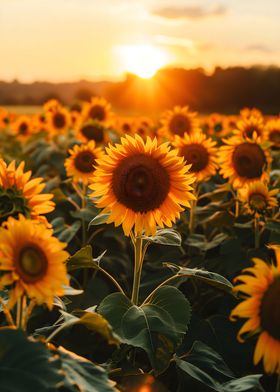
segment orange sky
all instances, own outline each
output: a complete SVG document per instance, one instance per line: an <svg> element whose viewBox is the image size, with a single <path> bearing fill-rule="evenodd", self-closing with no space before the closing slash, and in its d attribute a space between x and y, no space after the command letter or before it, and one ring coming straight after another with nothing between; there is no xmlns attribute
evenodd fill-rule
<svg viewBox="0 0 280 392"><path fill-rule="evenodd" d="M23 81L41 80L64 81L85 78L97 80L105 78L114 79L122 78L126 70L148 75L161 65L192 67L202 66L211 71L215 65L227 66L233 65L271 64L280 65L279 16L280 12L280 0L231 0L216 2L209 0L119 0L0 0L0 79L9 80L17 78Z"/></svg>

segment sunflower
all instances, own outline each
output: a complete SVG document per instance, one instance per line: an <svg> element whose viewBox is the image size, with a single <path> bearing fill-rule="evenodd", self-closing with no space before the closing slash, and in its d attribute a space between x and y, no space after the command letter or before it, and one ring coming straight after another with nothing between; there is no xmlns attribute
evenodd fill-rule
<svg viewBox="0 0 280 392"><path fill-rule="evenodd" d="M93 141L97 144L100 145L105 145L109 142L110 138L109 137L108 130L103 123L99 122L100 121L89 120L83 123L81 117L80 120L76 127L78 132L77 133L77 138L84 142Z"/></svg>
<svg viewBox="0 0 280 392"><path fill-rule="evenodd" d="M190 184L195 181L195 176L188 173L191 165L185 165L183 158L177 156L177 150L170 150L168 143L158 145L156 137L152 141L148 136L146 142L138 135L133 138L127 135L121 139L121 143L114 146L110 145L106 149L107 154L97 161L96 169L92 178L90 187L93 191L92 196L98 198L95 202L98 207L103 209L102 213L110 213L107 223L114 222L115 226L122 225L125 235L128 235L135 225L135 234L141 234L143 229L147 235L156 233L156 225L171 227L173 222L180 216L180 212L185 209L181 206L190 207L190 200L195 200Z"/></svg>
<svg viewBox="0 0 280 392"><path fill-rule="evenodd" d="M19 215L19 221L11 217L0 230L0 269L3 274L0 279L0 285L12 286L9 295L9 301L8 305L11 309L18 299L25 294L30 298L35 300L37 304L41 304L46 303L49 309L52 309L54 296L63 296L63 285L68 285L65 262L68 259L69 255L64 249L66 245L53 236L53 231L42 224L25 218L23 215Z"/></svg>
<svg viewBox="0 0 280 392"><path fill-rule="evenodd" d="M268 166L271 162L271 158L268 147L267 145L261 144L261 140L254 134L253 139L244 138L240 136L234 136L228 139L223 139L225 146L221 146L218 156L221 169L220 172L224 178L228 178L234 188L238 188L242 187L247 183L257 180L265 180L268 176L267 172Z"/></svg>
<svg viewBox="0 0 280 392"><path fill-rule="evenodd" d="M272 143L272 147L279 149L280 147L280 117L278 117L268 121L265 126L265 139Z"/></svg>
<svg viewBox="0 0 280 392"><path fill-rule="evenodd" d="M82 117L86 120L90 120L98 121L107 126L108 126L112 125L113 115L112 111L111 110L111 105L103 98L97 97L93 97L95 98L91 98L90 102L85 102L82 111Z"/></svg>
<svg viewBox="0 0 280 392"><path fill-rule="evenodd" d="M253 134L256 133L257 137L259 137L263 139L264 133L264 121L262 116L256 116L252 115L247 117L243 117L241 120L237 121L236 128L233 132L234 134L243 136L244 138L248 138L252 139L253 138Z"/></svg>
<svg viewBox="0 0 280 392"><path fill-rule="evenodd" d="M161 127L158 131L159 136L164 136L172 140L176 134L177 136L183 137L185 133L190 134L195 130L196 130L198 126L197 113L191 112L187 106L183 107L179 106L175 106L173 110L170 110L164 113L161 122Z"/></svg>
<svg viewBox="0 0 280 392"><path fill-rule="evenodd" d="M88 183L89 177L91 177L94 171L94 166L96 159L100 159L103 154L101 148L96 148L95 141L91 141L86 144L80 146L76 145L71 149L69 151L70 157L65 160L65 164L66 172L68 177L73 177L73 181L76 182L82 181L86 186Z"/></svg>
<svg viewBox="0 0 280 392"><path fill-rule="evenodd" d="M51 200L53 196L52 194L43 194L41 193L45 186L42 182L43 178L35 178L30 180L31 175L31 171L25 172L24 171L25 162L21 162L17 168L14 160L8 165L0 158L0 223L3 223L8 217L12 216L16 218L20 213L28 218L40 220L47 223L46 218L41 215L54 211L55 205Z"/></svg>
<svg viewBox="0 0 280 392"><path fill-rule="evenodd" d="M0 108L0 129L2 129L6 128L9 123L9 114L7 110L5 108L1 107Z"/></svg>
<svg viewBox="0 0 280 392"><path fill-rule="evenodd" d="M59 134L66 133L70 127L71 125L71 118L70 114L67 109L63 108L61 106L49 111L46 113L47 127L50 133L53 134Z"/></svg>
<svg viewBox="0 0 280 392"><path fill-rule="evenodd" d="M62 106L60 102L58 100L54 99L49 99L43 106L44 113L45 112L54 112L61 108L62 108Z"/></svg>
<svg viewBox="0 0 280 392"><path fill-rule="evenodd" d="M182 138L176 135L173 143L172 143L174 147L178 149L178 155L184 157L187 163L192 165L190 169L190 172L194 173L198 182L199 182L215 174L218 167L216 155L217 153L216 142L211 139L206 137L206 135L198 131L189 135L185 133L184 138Z"/></svg>
<svg viewBox="0 0 280 392"><path fill-rule="evenodd" d="M240 110L240 117L244 119L252 117L261 118L262 118L262 113L259 109L253 108L248 108L246 107Z"/></svg>
<svg viewBox="0 0 280 392"><path fill-rule="evenodd" d="M269 190L267 185L261 181L256 181L246 184L244 188L239 189L238 193L240 201L244 203L245 210L250 214L263 214L269 210L274 208L278 206L278 203L276 195L279 193L279 189Z"/></svg>
<svg viewBox="0 0 280 392"><path fill-rule="evenodd" d="M280 315L279 311L280 283L280 248L276 249L276 255L277 265L270 265L260 259L253 259L254 266L244 270L242 274L235 279L238 283L234 290L243 294L244 300L233 309L230 317L233 322L238 318L244 318L248 319L238 333L238 340L244 342L244 337L259 334L254 354L254 363L256 366L263 357L264 370L268 373L276 373L280 374Z"/></svg>
<svg viewBox="0 0 280 392"><path fill-rule="evenodd" d="M31 136L35 133L35 128L33 124L32 118L25 115L20 115L15 121L10 124L11 125L11 129L13 133L17 138L17 139L21 141L25 141Z"/></svg>

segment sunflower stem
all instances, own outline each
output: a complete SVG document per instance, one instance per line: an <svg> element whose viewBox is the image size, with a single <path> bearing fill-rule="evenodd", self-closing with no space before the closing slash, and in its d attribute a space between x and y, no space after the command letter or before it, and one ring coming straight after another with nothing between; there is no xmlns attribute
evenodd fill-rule
<svg viewBox="0 0 280 392"><path fill-rule="evenodd" d="M82 247L84 247L87 243L87 229L85 219L83 213L81 221L82 225ZM87 188L85 184L83 183L82 191L80 197L81 195L81 208L83 211L86 207L86 200ZM83 287L85 288L87 284L88 280L88 269L84 269L83 274Z"/></svg>
<svg viewBox="0 0 280 392"><path fill-rule="evenodd" d="M277 379L275 392L280 392L280 376L278 373Z"/></svg>
<svg viewBox="0 0 280 392"><path fill-rule="evenodd" d="M235 218L238 218L239 216L239 201L236 197L235 204Z"/></svg>
<svg viewBox="0 0 280 392"><path fill-rule="evenodd" d="M141 274L143 262L143 240L141 236L137 236L135 237L134 248L134 275L133 282L132 295L131 300L134 305L138 305L139 289L140 288Z"/></svg>
<svg viewBox="0 0 280 392"><path fill-rule="evenodd" d="M260 246L260 233L259 220L257 216L255 216L254 221L254 231L255 243L255 247L257 250Z"/></svg>
<svg viewBox="0 0 280 392"><path fill-rule="evenodd" d="M195 183L193 191L194 195L196 198L195 200L191 200L190 202L191 206L190 212L189 229L189 233L192 234L194 233L195 221L195 212L197 204L198 188L196 184Z"/></svg>

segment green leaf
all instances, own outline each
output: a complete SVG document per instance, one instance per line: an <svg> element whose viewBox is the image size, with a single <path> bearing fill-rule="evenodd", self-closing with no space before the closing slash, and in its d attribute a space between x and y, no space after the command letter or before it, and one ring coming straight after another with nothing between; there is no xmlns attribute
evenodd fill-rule
<svg viewBox="0 0 280 392"><path fill-rule="evenodd" d="M86 392L110 392L117 391L114 387L115 383L108 379L108 376L104 369L81 357L61 347L54 352L58 355L62 363L62 367L64 376L64 387L70 392L75 392L79 391ZM34 388L28 392L35 390Z"/></svg>
<svg viewBox="0 0 280 392"><path fill-rule="evenodd" d="M181 267L177 265L169 263L164 263L164 265L174 270L178 276L179 277L194 278L202 281L219 289L232 293L232 291L233 285L225 278L221 275L217 273L201 269Z"/></svg>
<svg viewBox="0 0 280 392"><path fill-rule="evenodd" d="M91 220L88 227L92 226L97 225L103 224L107 222L108 218L111 215L108 213L106 214L100 214L96 216L96 217Z"/></svg>
<svg viewBox="0 0 280 392"><path fill-rule="evenodd" d="M79 221L75 221L72 225L67 228L61 233L60 233L58 237L61 242L64 242L69 243L77 233L81 226L81 222Z"/></svg>
<svg viewBox="0 0 280 392"><path fill-rule="evenodd" d="M145 350L155 371L156 374L163 372L168 366L171 359L187 330L187 326L190 320L191 311L189 302L177 288L166 286L158 289L150 302L139 307L132 304L127 297L119 293L111 294L102 301L98 308L98 312L104 316L112 326L114 330L121 338L123 342L133 346Z"/></svg>
<svg viewBox="0 0 280 392"><path fill-rule="evenodd" d="M254 390L263 391L263 390L259 382L261 375L252 375L240 378L241 379L236 378L232 372L228 367L220 355L210 347L201 342L196 341L189 352L186 356L186 360L183 360L175 356L175 363L182 373L181 372L182 377L189 376L211 389L218 392L242 392L249 391L254 388ZM187 383L186 379L183 383Z"/></svg>
<svg viewBox="0 0 280 392"><path fill-rule="evenodd" d="M106 252L107 251L105 251L96 258L93 258L92 253L92 248L90 245L86 245L86 246L77 251L74 255L69 258L67 264L67 268L70 272L71 271L83 268L89 268L98 269L100 260L102 259Z"/></svg>
<svg viewBox="0 0 280 392"><path fill-rule="evenodd" d="M224 241L228 238L228 235L223 233L218 233L213 239L209 241L204 235L198 234L194 234L189 236L186 240L186 244L190 246L191 247L199 248L203 251L207 251L214 248L218 246Z"/></svg>
<svg viewBox="0 0 280 392"><path fill-rule="evenodd" d="M172 229L160 229L162 230L158 230L154 236L144 236L142 237L143 239L153 243L164 245L175 246L181 246L181 234L176 231Z"/></svg>
<svg viewBox="0 0 280 392"><path fill-rule="evenodd" d="M3 327L0 331L0 368L1 392L23 392L38 391L42 392L51 390L52 388L56 388L62 385L63 380L63 376L60 369L61 365L60 360L56 357L41 343L31 341L27 339L23 332L19 330L15 330Z"/></svg>

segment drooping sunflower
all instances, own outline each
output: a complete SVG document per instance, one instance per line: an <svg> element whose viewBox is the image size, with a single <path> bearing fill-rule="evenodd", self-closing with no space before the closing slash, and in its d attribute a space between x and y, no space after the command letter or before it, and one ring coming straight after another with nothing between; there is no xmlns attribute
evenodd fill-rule
<svg viewBox="0 0 280 392"><path fill-rule="evenodd" d="M114 116L111 110L111 105L103 98L97 97L93 97L95 98L91 98L90 102L85 102L82 111L82 116L85 121L88 120L92 120L101 122L104 125L109 126L113 123L112 122Z"/></svg>
<svg viewBox="0 0 280 392"><path fill-rule="evenodd" d="M81 119L77 125L76 127L77 131L77 138L84 142L93 141L98 145L106 145L109 141L110 140L108 130L103 123L99 122L100 121L89 120L85 122L84 123Z"/></svg>
<svg viewBox="0 0 280 392"><path fill-rule="evenodd" d="M185 133L190 134L196 130L198 126L197 113L191 112L187 106L183 107L179 106L175 106L173 110L169 110L163 114L161 121L161 126L158 131L158 134L167 138L170 140L172 140L176 134L177 135L183 138Z"/></svg>
<svg viewBox="0 0 280 392"><path fill-rule="evenodd" d="M156 230L156 225L162 227L166 226L171 227L173 222L178 218L185 207L190 207L190 201L195 199L190 185L195 181L195 175L188 173L191 165L185 165L183 157L178 157L176 150L170 150L168 143L158 145L156 137L152 140L148 137L145 142L138 134L133 138L128 135L120 139L122 144L110 145L106 149L107 154L97 161L96 169L92 178L90 187L93 191L92 196L98 198L95 202L98 207L103 209L102 213L110 213L107 223L114 222L115 226L122 225L125 235L129 235L134 226L135 234L144 232L148 235L153 235Z"/></svg>
<svg viewBox="0 0 280 392"><path fill-rule="evenodd" d="M31 171L24 172L25 163L22 161L17 168L14 160L8 166L4 160L0 159L0 223L3 223L8 217L12 216L16 218L19 214L23 214L27 218L35 219L47 222L46 218L42 215L54 211L55 205L51 200L54 195L41 193L45 187L45 185L42 178L38 178L30 179L32 174Z"/></svg>
<svg viewBox="0 0 280 392"><path fill-rule="evenodd" d="M24 294L35 300L37 304L41 304L46 303L49 309L52 309L54 296L63 296L63 285L68 285L65 262L68 259L69 255L64 249L66 245L53 236L53 231L41 223L26 219L23 215L19 215L19 220L10 217L3 227L0 228L0 269L1 271L0 286L12 286L9 293L9 300L8 305L11 309L18 299Z"/></svg>
<svg viewBox="0 0 280 392"><path fill-rule="evenodd" d="M234 290L240 293L244 297L243 301L235 307L231 313L231 320L234 321L239 318L244 318L248 319L238 333L238 340L243 342L244 338L259 334L254 353L254 365L258 364L261 359L263 359L264 370L268 373L276 373L280 374L280 316L279 312L280 284L280 248L277 249L276 254L277 265L269 264L258 258L253 259L254 266L244 270L242 275L236 277L237 285Z"/></svg>
<svg viewBox="0 0 280 392"><path fill-rule="evenodd" d="M278 205L277 197L276 196L280 190L276 189L269 190L267 185L261 181L254 181L254 182L247 184L242 188L238 190L239 198L244 205L246 212L253 215L256 214L263 214L272 209Z"/></svg>
<svg viewBox="0 0 280 392"><path fill-rule="evenodd" d="M17 117L15 121L11 122L10 126L13 133L15 135L17 139L21 141L25 141L29 138L34 134L36 130L34 126L33 127L33 122L31 117L24 115L20 115L22 116Z"/></svg>
<svg viewBox="0 0 280 392"><path fill-rule="evenodd" d="M271 162L271 158L268 146L266 144L262 144L260 139L254 134L253 139L245 138L238 136L234 136L228 139L222 139L226 145L220 147L218 155L219 162L221 167L220 172L224 178L228 178L234 188L238 188L242 187L247 183L257 180L265 181L268 177L268 172L267 174L268 167Z"/></svg>
<svg viewBox="0 0 280 392"><path fill-rule="evenodd" d="M50 133L53 134L62 134L67 132L71 125L71 117L69 111L61 106L54 108L46 113L47 128Z"/></svg>
<svg viewBox="0 0 280 392"><path fill-rule="evenodd" d="M66 172L68 177L73 177L73 181L76 182L82 181L86 186L90 177L92 176L95 169L94 167L96 159L100 159L103 154L102 148L97 148L94 141L91 141L86 144L82 145L76 145L71 149L69 151L70 157L65 160L65 164Z"/></svg>
<svg viewBox="0 0 280 392"><path fill-rule="evenodd" d="M206 179L215 174L218 167L217 158L217 153L216 142L211 139L206 137L206 135L198 131L189 135L185 134L183 138L176 136L173 142L173 146L178 149L178 155L184 157L184 158L188 164L192 164L190 171L195 174L198 182Z"/></svg>
<svg viewBox="0 0 280 392"><path fill-rule="evenodd" d="M272 147L279 149L280 147L280 117L278 117L267 121L267 122L265 126L265 132L264 130L265 136L265 140L267 140L272 143Z"/></svg>

